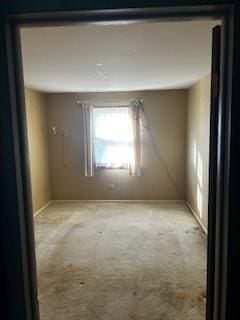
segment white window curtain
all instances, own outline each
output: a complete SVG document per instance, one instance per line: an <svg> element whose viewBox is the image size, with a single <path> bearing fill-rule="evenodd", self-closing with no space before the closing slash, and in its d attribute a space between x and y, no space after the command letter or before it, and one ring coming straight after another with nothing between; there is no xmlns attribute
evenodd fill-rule
<svg viewBox="0 0 240 320"><path fill-rule="evenodd" d="M130 104L129 109L129 113L132 120L132 156L129 168L129 171L130 175L135 176L141 176L141 139L140 134L141 114L142 102L139 98Z"/></svg>
<svg viewBox="0 0 240 320"><path fill-rule="evenodd" d="M93 106L89 104L82 104L82 116L83 120L84 140L84 173L85 177L93 177L94 175L94 163L93 142Z"/></svg>

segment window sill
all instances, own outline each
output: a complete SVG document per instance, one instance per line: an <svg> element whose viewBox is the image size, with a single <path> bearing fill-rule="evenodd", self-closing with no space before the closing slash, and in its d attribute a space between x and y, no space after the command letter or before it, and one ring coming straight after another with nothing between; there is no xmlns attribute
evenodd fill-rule
<svg viewBox="0 0 240 320"><path fill-rule="evenodd" d="M128 167L123 166L119 167L110 166L106 166L102 165L104 166L96 166L95 169L98 170L128 170Z"/></svg>

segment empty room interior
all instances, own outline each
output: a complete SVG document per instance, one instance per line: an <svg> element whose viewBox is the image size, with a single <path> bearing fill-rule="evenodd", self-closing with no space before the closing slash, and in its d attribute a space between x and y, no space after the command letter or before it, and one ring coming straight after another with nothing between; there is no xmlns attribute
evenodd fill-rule
<svg viewBox="0 0 240 320"><path fill-rule="evenodd" d="M150 22L128 24L82 24L70 26L21 27L21 39L25 95L26 122L29 157L32 207L34 224L38 282L38 294L41 320L108 320L160 320L205 320L206 307L208 202L212 34L212 29L222 22L215 20L194 21Z"/></svg>

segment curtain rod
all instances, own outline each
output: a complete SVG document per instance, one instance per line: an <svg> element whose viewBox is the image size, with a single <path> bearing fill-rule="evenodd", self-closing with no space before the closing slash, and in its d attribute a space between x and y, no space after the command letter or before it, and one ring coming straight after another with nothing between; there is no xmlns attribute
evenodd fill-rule
<svg viewBox="0 0 240 320"><path fill-rule="evenodd" d="M95 105L89 102L85 101L86 102L78 100L77 99L77 104L80 105L85 104L89 104L93 105L94 108L109 108L113 107L111 108L118 107L128 107L133 103L138 100L141 102L143 101L141 97L140 97L136 99L132 101L131 101L127 104L128 103L124 104L118 104L120 105L114 104L118 102L116 101L112 101L113 105Z"/></svg>
<svg viewBox="0 0 240 320"><path fill-rule="evenodd" d="M125 104L127 105L95 105L92 107L97 108L116 108L114 107L121 108L121 107L124 108L129 107L129 104Z"/></svg>
<svg viewBox="0 0 240 320"><path fill-rule="evenodd" d="M121 104L122 103L117 104L117 102L112 102L112 104L94 105L93 103L81 101L78 100L77 103L78 105L82 105L86 104L93 105L93 107L100 107L98 108L102 107L100 108L109 107L127 107L132 103L130 102L131 103Z"/></svg>

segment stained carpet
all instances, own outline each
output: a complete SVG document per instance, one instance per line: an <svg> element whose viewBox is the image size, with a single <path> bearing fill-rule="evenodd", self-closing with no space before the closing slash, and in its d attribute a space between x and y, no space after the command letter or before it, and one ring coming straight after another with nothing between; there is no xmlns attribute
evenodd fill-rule
<svg viewBox="0 0 240 320"><path fill-rule="evenodd" d="M41 320L204 320L205 310L206 265L206 237L185 205L180 203L83 203L71 202L52 204L35 218L35 232Z"/></svg>

